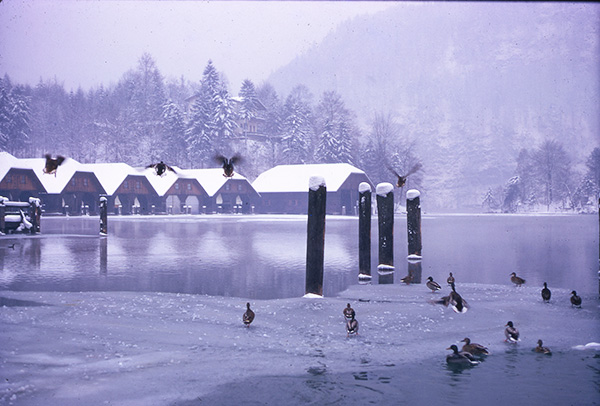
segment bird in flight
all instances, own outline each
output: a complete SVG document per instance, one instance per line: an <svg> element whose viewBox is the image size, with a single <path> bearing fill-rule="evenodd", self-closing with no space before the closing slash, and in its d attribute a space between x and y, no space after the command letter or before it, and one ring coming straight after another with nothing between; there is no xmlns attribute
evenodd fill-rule
<svg viewBox="0 0 600 406"><path fill-rule="evenodd" d="M146 166L146 168L154 168L158 176L162 176L164 175L166 171L170 171L174 173L176 173L176 172L173 168L166 164L161 160L159 163L149 164L151 165Z"/></svg>
<svg viewBox="0 0 600 406"><path fill-rule="evenodd" d="M402 188L405 184L408 176L415 173L416 172L420 169L422 168L422 163L418 162L404 175L401 175L397 173L394 169L388 166L388 168L397 178L396 187L398 188Z"/></svg>
<svg viewBox="0 0 600 406"><path fill-rule="evenodd" d="M46 158L45 166L43 170L44 173L49 174L54 174L56 177L56 173L58 166L59 166L64 162L66 158L60 155L59 155L55 158L54 158L49 154L45 154L45 160Z"/></svg>
<svg viewBox="0 0 600 406"><path fill-rule="evenodd" d="M230 178L234 175L234 165L241 162L243 160L239 154L232 155L234 157L228 158L220 154L214 155L214 160L222 165L224 172L223 176Z"/></svg>

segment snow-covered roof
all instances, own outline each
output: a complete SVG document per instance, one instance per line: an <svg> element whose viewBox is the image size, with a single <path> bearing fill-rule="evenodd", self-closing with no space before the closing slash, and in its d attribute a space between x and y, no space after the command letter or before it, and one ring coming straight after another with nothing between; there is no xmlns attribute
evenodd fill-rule
<svg viewBox="0 0 600 406"><path fill-rule="evenodd" d="M228 179L241 180L248 180L244 177L235 171L233 177L229 178L224 176L224 172L222 168L209 168L207 169L187 169L179 171L180 177L196 179L205 190L210 197L213 197L226 182Z"/></svg>
<svg viewBox="0 0 600 406"><path fill-rule="evenodd" d="M295 165L280 165L266 171L259 175L252 185L258 193L283 192L307 192L309 187L310 178L314 176L321 176L325 179L327 190L331 192L336 192L351 174L365 174L363 171L347 163L338 163L334 164L317 164Z"/></svg>
<svg viewBox="0 0 600 406"><path fill-rule="evenodd" d="M12 168L19 169L28 169L32 170L48 194L60 194L76 172L91 172L91 170L87 169L84 165L73 159L68 158L57 168L56 173L49 174L45 173L44 170L46 163L46 158L32 158L20 159L12 157L16 160L11 165Z"/></svg>
<svg viewBox="0 0 600 406"><path fill-rule="evenodd" d="M125 163L96 163L92 164L80 164L88 171L94 173L103 188L108 195L113 195L117 189L123 182L127 176L131 175L144 176L144 174L141 170L137 170Z"/></svg>
<svg viewBox="0 0 600 406"><path fill-rule="evenodd" d="M7 152L2 151L4 152L0 152L0 181L2 180L11 168L15 166L15 164L18 160L19 159L15 157Z"/></svg>

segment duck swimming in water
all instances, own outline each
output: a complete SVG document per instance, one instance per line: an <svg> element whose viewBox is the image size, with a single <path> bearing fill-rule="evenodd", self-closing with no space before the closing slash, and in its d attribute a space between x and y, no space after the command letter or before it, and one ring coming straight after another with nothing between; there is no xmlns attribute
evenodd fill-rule
<svg viewBox="0 0 600 406"><path fill-rule="evenodd" d="M457 346L454 344L447 348L447 350L452 350L454 353L447 355L446 360L448 364L461 365L467 366L472 365L477 365L479 362L474 359L470 353L463 352L459 352Z"/></svg>
<svg viewBox="0 0 600 406"><path fill-rule="evenodd" d="M535 352L544 354L548 355L552 355L551 351L548 347L544 347L541 339L539 339L537 343L538 345L534 349Z"/></svg>
<svg viewBox="0 0 600 406"><path fill-rule="evenodd" d="M356 320L353 315L351 319L347 321L346 326L347 336L348 338L351 334L355 334L358 335L359 325L357 320Z"/></svg>
<svg viewBox="0 0 600 406"><path fill-rule="evenodd" d="M476 343L471 343L470 339L467 337L460 342L465 342L465 343L462 348L462 352L467 352L473 355L474 356L489 355L489 351L488 351L487 347L484 346Z"/></svg>
<svg viewBox="0 0 600 406"><path fill-rule="evenodd" d="M572 291L571 294L572 295L570 299L572 306L574 306L580 308L581 308L582 301L581 297L577 295L576 291Z"/></svg>
<svg viewBox="0 0 600 406"><path fill-rule="evenodd" d="M343 313L346 319L349 320L355 317L355 312L353 308L351 307L350 303L348 303L346 308L343 309Z"/></svg>
<svg viewBox="0 0 600 406"><path fill-rule="evenodd" d="M513 272L509 275L511 275L511 279L510 277L511 282L515 284L518 288L526 282L525 279L522 278L517 276L515 272Z"/></svg>
<svg viewBox="0 0 600 406"><path fill-rule="evenodd" d="M247 309L245 313L243 315L243 322L246 326L248 328L253 321L255 317L255 313L251 310L250 305L250 303L247 303Z"/></svg>
<svg viewBox="0 0 600 406"><path fill-rule="evenodd" d="M544 282L544 286L541 292L541 294L543 301L547 303L550 300L551 296L551 291L548 289L547 284L548 283Z"/></svg>
<svg viewBox="0 0 600 406"><path fill-rule="evenodd" d="M426 285L432 292L434 292L438 290L441 290L441 287L437 282L436 283L430 275L427 280Z"/></svg>
<svg viewBox="0 0 600 406"><path fill-rule="evenodd" d="M508 321L506 325L505 334L506 338L505 342L515 343L519 341L519 337L520 333L514 325L512 321Z"/></svg>

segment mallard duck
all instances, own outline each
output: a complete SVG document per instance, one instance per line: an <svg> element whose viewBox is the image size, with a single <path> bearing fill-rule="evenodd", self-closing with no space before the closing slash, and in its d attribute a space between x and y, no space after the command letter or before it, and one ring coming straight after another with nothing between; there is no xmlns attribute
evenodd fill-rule
<svg viewBox="0 0 600 406"><path fill-rule="evenodd" d="M355 317L355 312L353 308L351 307L350 303L348 303L346 308L343 309L343 313L346 319L350 320L351 319Z"/></svg>
<svg viewBox="0 0 600 406"><path fill-rule="evenodd" d="M245 313L243 315L243 322L246 326L248 328L253 321L255 317L255 313L251 310L250 305L250 303L247 303L247 309Z"/></svg>
<svg viewBox="0 0 600 406"><path fill-rule="evenodd" d="M436 290L441 290L441 287L437 282L436 283L430 275L427 279L426 286L433 292L438 291Z"/></svg>
<svg viewBox="0 0 600 406"><path fill-rule="evenodd" d="M505 342L515 343L519 340L519 336L520 334L518 330L514 326L512 321L508 321L508 323L504 326L506 326L505 333L504 331L506 338Z"/></svg>
<svg viewBox="0 0 600 406"><path fill-rule="evenodd" d="M537 342L538 345L534 349L535 352L545 354L550 355L552 354L550 349L546 347L543 346L543 343L541 339L540 338Z"/></svg>
<svg viewBox="0 0 600 406"><path fill-rule="evenodd" d="M229 159L222 155L218 154L214 158L215 161L221 164L224 171L223 177L231 178L234 174L234 165L242 161L241 155L237 154L230 158Z"/></svg>
<svg viewBox="0 0 600 406"><path fill-rule="evenodd" d="M522 278L517 276L515 272L510 273L511 277L510 279L512 283L519 287L520 286L526 282L525 279Z"/></svg>
<svg viewBox="0 0 600 406"><path fill-rule="evenodd" d="M353 317L349 320L347 321L346 326L347 333L347 337L352 334L354 334L358 335L359 324L357 320Z"/></svg>
<svg viewBox="0 0 600 406"><path fill-rule="evenodd" d="M413 276L410 274L409 274L399 280L402 282L408 285L413 282Z"/></svg>
<svg viewBox="0 0 600 406"><path fill-rule="evenodd" d="M465 342L465 343L462 348L462 351L465 352L472 354L474 356L485 355L489 355L489 351L488 351L487 347L484 346L476 343L471 343L470 339L467 337L460 342Z"/></svg>
<svg viewBox="0 0 600 406"><path fill-rule="evenodd" d="M545 281L543 284L544 286L542 290L541 291L541 295L544 302L549 302L549 301L551 297L551 291L548 289L547 284Z"/></svg>
<svg viewBox="0 0 600 406"><path fill-rule="evenodd" d="M49 174L55 174L56 177L56 174L57 168L64 162L66 158L60 155L59 155L55 158L54 158L49 154L45 154L45 166L43 170L44 173Z"/></svg>
<svg viewBox="0 0 600 406"><path fill-rule="evenodd" d="M448 364L465 365L465 366L470 365L477 365L479 362L475 360L471 354L464 352L459 352L457 346L454 344L447 348L447 350L452 350L453 353L447 355L446 360Z"/></svg>
<svg viewBox="0 0 600 406"><path fill-rule="evenodd" d="M419 162L414 165L413 166L405 175L400 175L392 168L388 166L388 168L397 178L396 187L399 188L403 187L405 184L408 176L414 173L419 170L422 166L423 165Z"/></svg>
<svg viewBox="0 0 600 406"><path fill-rule="evenodd" d="M452 272L451 273L450 271L449 276L447 279L447 284L450 285L454 284L455 283L455 279Z"/></svg>
<svg viewBox="0 0 600 406"><path fill-rule="evenodd" d="M464 313L467 311L468 307L467 301L463 299L461 295L456 292L454 283L452 283L451 286L452 290L450 293L450 298L449 303L455 312L460 313Z"/></svg>
<svg viewBox="0 0 600 406"><path fill-rule="evenodd" d="M149 164L151 165L146 166L146 168L154 168L158 176L163 176L163 175L167 170L176 173L176 172L173 168L166 164L161 160L159 163Z"/></svg>
<svg viewBox="0 0 600 406"><path fill-rule="evenodd" d="M582 304L582 299L581 297L577 295L576 291L572 291L571 294L572 295L570 299L572 306L576 306L576 307L580 308Z"/></svg>

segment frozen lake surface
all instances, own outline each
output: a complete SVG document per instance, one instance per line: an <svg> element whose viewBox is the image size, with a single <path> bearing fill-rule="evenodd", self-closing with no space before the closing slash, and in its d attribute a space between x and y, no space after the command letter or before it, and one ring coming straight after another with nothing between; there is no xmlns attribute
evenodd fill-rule
<svg viewBox="0 0 600 406"><path fill-rule="evenodd" d="M264 299L297 297L304 295L306 248L306 216L109 216L109 238L98 238L99 220L94 217L46 217L42 219L42 234L38 236L0 237L0 289L23 291L125 291L187 293ZM549 286L575 290L584 295L596 295L598 291L598 217L593 215L425 215L422 222L423 242L422 283L430 275L442 283L452 271L460 283L510 284L509 275L513 271L527 280L526 286L541 286L545 280ZM328 216L326 226L324 294L332 297L358 282L358 222L356 217ZM398 216L395 221L394 241L396 271L392 283L397 283L408 273L406 216ZM372 263L373 283L378 284L377 222L374 218L372 225ZM14 251L6 247L16 242Z"/></svg>
<svg viewBox="0 0 600 406"><path fill-rule="evenodd" d="M300 216L110 217L108 238L97 237L98 221L93 218L44 218L42 236L5 236L0 239L0 404L25 406L54 405L190 406L195 405L438 405L573 404L600 405L600 303L598 299L598 224L596 216L430 216L423 216L423 282L429 274L442 283L450 270L457 276L457 290L468 302L471 308L462 315L431 301L449 293L445 282L441 292L432 293L422 284L405 285L398 282L406 272L406 223L400 216L395 223L396 273L392 284L379 284L376 272L372 285L358 285L356 218L328 217L325 256L325 298L304 298L306 219ZM445 360L450 344L460 345L464 336L488 347L492 354L476 366L458 370L447 366ZM360 323L359 336L346 337L342 309L350 302ZM508 319L522 332L519 344L505 344L503 330ZM241 324L247 300L258 315L249 329ZM573 288L583 295L583 308L571 308L568 294ZM511 286L508 273L514 271L528 280L524 287ZM543 280L553 289L550 303L542 303L540 291ZM549 356L533 353L538 338L554 352ZM376 226L373 222L373 270L377 264Z"/></svg>

